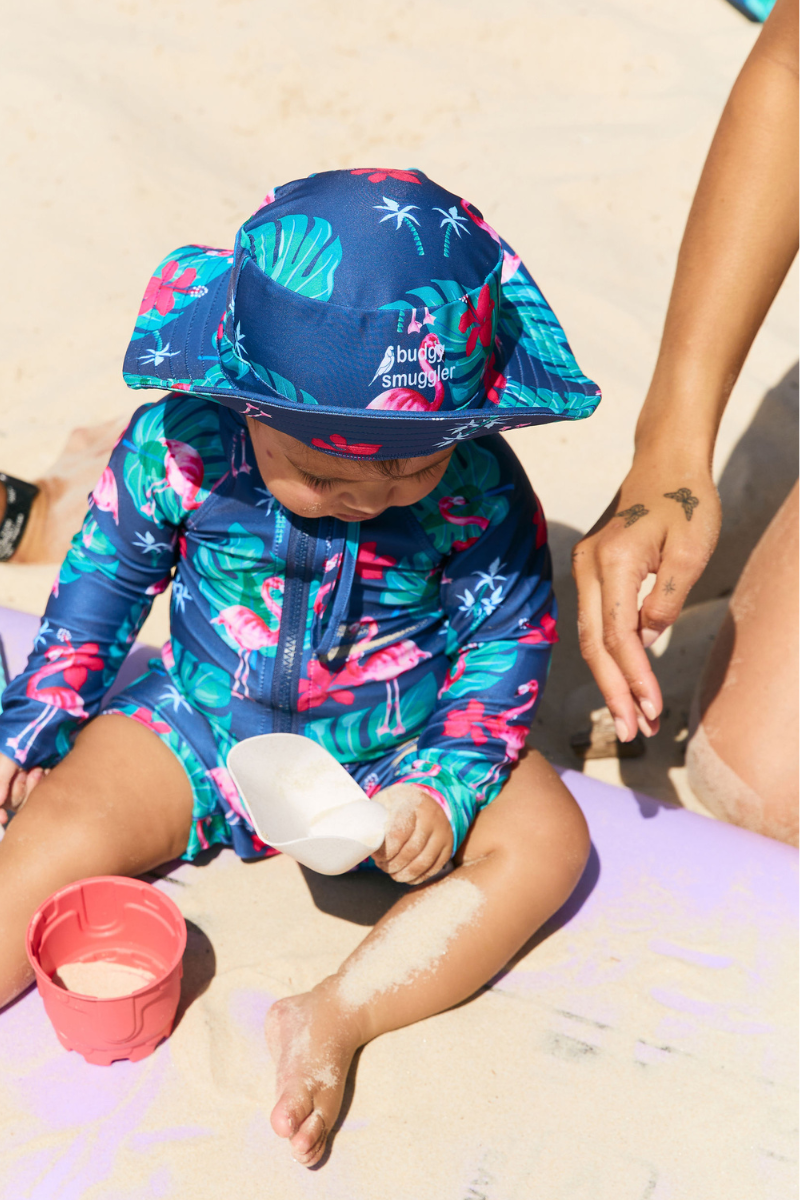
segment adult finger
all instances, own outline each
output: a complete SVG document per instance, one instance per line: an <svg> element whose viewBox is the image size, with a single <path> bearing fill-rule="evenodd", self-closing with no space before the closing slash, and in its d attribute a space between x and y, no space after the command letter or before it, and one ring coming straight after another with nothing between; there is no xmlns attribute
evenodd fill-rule
<svg viewBox="0 0 800 1200"><path fill-rule="evenodd" d="M600 554L601 570L600 584L604 647L622 674L638 710L637 722L644 735L649 736L658 730L658 718L662 705L660 689L643 646L639 631L638 593L641 583L648 572L648 563L639 553L628 550L623 554L618 547L611 546Z"/></svg>
<svg viewBox="0 0 800 1200"><path fill-rule="evenodd" d="M670 539L666 544L653 588L643 603L639 617L641 639L645 648L649 648L663 631L676 621L682 610L690 590L704 569L705 561L698 562L696 555L687 547Z"/></svg>
<svg viewBox="0 0 800 1200"><path fill-rule="evenodd" d="M577 568L574 573L578 587L578 630L581 653L592 673L602 693L614 721L616 732L620 741L627 742L634 738L639 727L649 736L654 731L653 723L646 720L635 701L628 682L622 670L606 647L604 637L603 593L598 578L587 572L582 582Z"/></svg>

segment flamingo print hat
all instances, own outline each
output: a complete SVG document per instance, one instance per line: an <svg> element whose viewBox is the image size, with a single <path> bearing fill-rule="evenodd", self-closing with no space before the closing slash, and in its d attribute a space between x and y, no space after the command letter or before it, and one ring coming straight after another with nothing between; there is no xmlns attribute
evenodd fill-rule
<svg viewBox="0 0 800 1200"><path fill-rule="evenodd" d="M471 204L437 185L418 170L362 169L324 172L277 187L238 232L233 252L189 244L162 261L147 286L122 372L130 387L178 390L209 397L317 448L343 457L383 459L423 456L488 431L588 417L600 401L600 389L579 370L560 324L521 261Z"/></svg>

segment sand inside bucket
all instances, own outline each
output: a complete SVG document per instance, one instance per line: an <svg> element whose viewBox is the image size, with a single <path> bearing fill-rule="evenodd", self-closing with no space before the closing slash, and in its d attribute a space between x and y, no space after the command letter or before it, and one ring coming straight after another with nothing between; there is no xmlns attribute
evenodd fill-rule
<svg viewBox="0 0 800 1200"><path fill-rule="evenodd" d="M100 999L117 998L132 994L155 980L155 974L143 968L126 965L112 960L95 960L97 961L71 962L62 964L52 976L53 982L71 992Z"/></svg>

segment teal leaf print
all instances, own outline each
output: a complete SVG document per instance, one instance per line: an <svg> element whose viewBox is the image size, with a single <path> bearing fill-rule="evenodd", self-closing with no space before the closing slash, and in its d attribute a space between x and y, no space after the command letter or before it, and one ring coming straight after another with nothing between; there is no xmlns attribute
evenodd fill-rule
<svg viewBox="0 0 800 1200"><path fill-rule="evenodd" d="M308 231L309 219L306 215L291 215L260 226L251 233L242 233L243 240L249 239L252 251L260 268L277 283L305 297L328 302L333 292L335 271L342 258L341 242L337 236L332 242L333 230L329 222L319 217L314 217L312 228Z"/></svg>
<svg viewBox="0 0 800 1200"><path fill-rule="evenodd" d="M398 733L401 729L403 740L415 736L428 720L436 701L436 681L432 675L428 675L400 696L398 710L391 715L391 728L387 727L387 705L382 703L374 708L347 712L342 717L323 718L311 721L305 726L304 733L323 746L339 761L347 763L369 761L375 758L380 752L390 749L398 744Z"/></svg>
<svg viewBox="0 0 800 1200"><path fill-rule="evenodd" d="M398 300L383 305L383 309L399 309L407 311L411 315L413 307L422 304L432 317L431 330L444 347L445 354L444 361L450 372L450 389L456 407L464 406L473 399L481 386L487 358L486 334L482 340L477 337L475 321L466 322L470 305L473 312L481 306L481 294L486 288L486 296L483 304L489 311L488 323L493 322L497 303L496 280L493 276L484 287L467 294L456 280L437 279L428 284L409 290L408 295L416 298L413 302Z"/></svg>
<svg viewBox="0 0 800 1200"><path fill-rule="evenodd" d="M448 698L455 699L491 688L497 683L497 679L513 667L516 661L518 652L516 644L498 643L483 644L464 651L450 673L443 689ZM458 665L465 659L466 670Z"/></svg>
<svg viewBox="0 0 800 1200"><path fill-rule="evenodd" d="M202 464L202 479L198 480L190 506L198 507L208 495L211 489L228 470L229 465L224 456L219 430L220 410L213 404L198 405L197 401L190 398L185 401L171 401L154 404L141 415L124 444L131 451L125 457L123 475L126 488L139 512L155 522L157 511L163 512L170 523L179 524L186 516L185 498L171 485L167 469L167 454L170 447L178 454L177 446L185 447L185 453L195 455Z"/></svg>

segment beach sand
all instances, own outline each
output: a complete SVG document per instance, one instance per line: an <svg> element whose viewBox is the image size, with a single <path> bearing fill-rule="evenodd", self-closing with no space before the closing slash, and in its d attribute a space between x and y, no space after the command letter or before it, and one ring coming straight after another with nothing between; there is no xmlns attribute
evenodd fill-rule
<svg viewBox="0 0 800 1200"><path fill-rule="evenodd" d="M560 645L531 740L553 760L579 768L568 746L569 713L599 704L577 650L568 551L608 504L629 464L634 424L653 367L683 224L717 118L758 30L722 0L510 0L490 8L471 0L375 4L360 0L240 0L81 0L32 0L7 12L0 91L6 116L0 420L0 468L31 479L47 470L74 427L125 418L148 394L131 393L121 382L121 363L146 281L167 251L191 241L225 248L270 186L320 169L380 165L417 167L477 205L520 253L559 316L584 371L599 382L606 398L591 421L518 431L511 438L549 515L562 620ZM463 1172L454 1159L456 1103L473 1088L496 1087L498 1117L486 1126L507 1163L537 1123L537 1151L529 1163L547 1198L663 1200L636 1151L620 1096L642 1094L635 1065L563 1097L563 1112L577 1104L583 1130L594 1106L601 1140L625 1135L632 1147L628 1176L596 1185L590 1167L571 1186L563 1164L575 1150L558 1104L507 1112L509 1088L517 1091L529 1011L510 996L501 1012L488 997L368 1048L363 1058L373 1064L357 1108L393 1123L399 1163L445 1153L467 1196L495 1196L491 1152ZM664 732L639 760L591 762L586 772L695 808L682 765L683 732L692 688L748 543L752 545L796 475L796 267L755 342L722 424L715 467L727 507L721 549L695 599L655 658L669 708ZM192 915L225 950L225 969L185 1020L198 1040L176 1039L173 1049L198 1096L207 1087L230 1095L232 1108L249 1104L254 1064L246 1066L226 1017L229 996L252 987L247 947L232 934L233 911L219 893L218 904ZM310 902L273 965L276 995L307 985L355 944L362 930L342 921L329 941ZM54 575L52 565L0 567L0 603L41 612ZM687 1155L702 1155L701 1126L664 1093ZM292 864L278 859L270 868L282 906L297 904L299 879ZM402 1114L411 1102L429 1114L430 1148L410 1145ZM287 1175L264 1193L282 1198L311 1195L287 1155ZM167 632L167 598L160 597L141 636L158 644ZM690 1099L712 1114L725 1087L719 1074L719 1096L692 1084ZM734 1195L716 1187L711 1163L690 1198ZM623 926L602 936L634 946L642 931ZM419 1190L397 1190L396 1196L427 1196L424 1169L413 1167ZM524 1181L502 1195L530 1196ZM226 865L233 881L251 868ZM252 1126L253 1154L264 1125ZM658 1152L670 1153L665 1131Z"/></svg>

